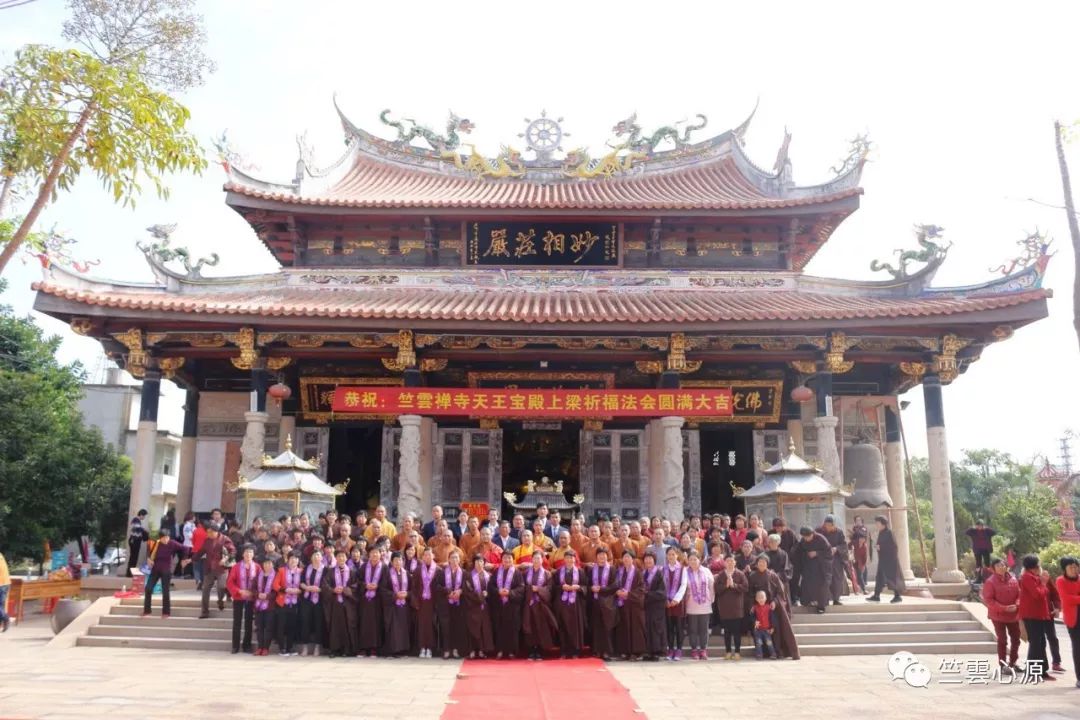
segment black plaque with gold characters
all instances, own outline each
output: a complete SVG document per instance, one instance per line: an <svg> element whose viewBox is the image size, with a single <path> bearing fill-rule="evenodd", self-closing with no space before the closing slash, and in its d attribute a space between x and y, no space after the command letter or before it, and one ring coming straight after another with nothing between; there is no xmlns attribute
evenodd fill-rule
<svg viewBox="0 0 1080 720"><path fill-rule="evenodd" d="M620 229L618 224L597 222L498 222L479 221L465 224L467 248L465 265L476 266L563 267L615 267L619 265L619 241Z"/></svg>

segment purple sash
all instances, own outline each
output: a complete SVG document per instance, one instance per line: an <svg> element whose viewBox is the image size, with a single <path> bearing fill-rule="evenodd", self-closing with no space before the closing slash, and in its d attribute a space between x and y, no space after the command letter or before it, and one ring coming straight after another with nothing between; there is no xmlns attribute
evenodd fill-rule
<svg viewBox="0 0 1080 720"><path fill-rule="evenodd" d="M577 595L576 591L566 591L564 590L561 595L562 602L569 604L575 604ZM579 578L579 569L575 566L572 570L572 579L569 585L577 585ZM565 584L566 564L560 570L559 582L560 587Z"/></svg>
<svg viewBox="0 0 1080 720"><path fill-rule="evenodd" d="M294 570L286 569L286 589L298 589L302 571L298 568ZM299 595L286 593L284 602L286 606L295 606L299 599Z"/></svg>
<svg viewBox="0 0 1080 720"><path fill-rule="evenodd" d="M370 563L365 565L365 587L369 584L378 584L383 568L383 564L379 563L374 572L374 576L372 576L372 567ZM365 599L369 600L369 601L374 599L376 594L376 590L365 590Z"/></svg>
<svg viewBox="0 0 1080 720"><path fill-rule="evenodd" d="M665 566L665 577L667 584L667 599L673 602L681 583L683 569L681 565L676 565L675 571L671 571L670 566Z"/></svg>
<svg viewBox="0 0 1080 720"><path fill-rule="evenodd" d="M405 599L397 598L396 594L402 591L402 586L407 584L407 580L401 576L405 574L403 569L397 570L391 569L390 574L392 588L395 594L395 606L400 607L405 606Z"/></svg>
<svg viewBox="0 0 1080 720"><path fill-rule="evenodd" d="M321 566L317 569L310 565L307 569L307 584L317 586L321 585L321 580L325 567ZM320 599L320 595L319 591L308 591L306 594L307 599L314 604L318 604Z"/></svg>
<svg viewBox="0 0 1080 720"><path fill-rule="evenodd" d="M238 572L240 585L241 590L249 590L259 571L259 570L253 561L249 566L245 566L241 561Z"/></svg>
<svg viewBox="0 0 1080 720"><path fill-rule="evenodd" d="M500 590L509 590L514 576L515 568L512 566L507 574L505 567L499 567L497 578L497 585ZM501 601L503 605L507 604L509 599L508 596L501 596Z"/></svg>
<svg viewBox="0 0 1080 720"><path fill-rule="evenodd" d="M266 611L269 607L269 595L274 577L274 573L262 573L259 579L260 579L262 585L259 594L267 594L268 597L264 599L257 599L256 604L256 610L261 611Z"/></svg>
<svg viewBox="0 0 1080 720"><path fill-rule="evenodd" d="M433 562L430 566L425 565L421 565L421 581L422 589L421 598L424 600L429 600L432 598L431 589L431 583L433 579L436 566Z"/></svg>
<svg viewBox="0 0 1080 720"><path fill-rule="evenodd" d="M610 575L610 565L605 565L600 573L600 578L598 583L597 573L598 567L593 567L593 585L606 586ZM599 598L599 592L593 592L593 598L594 600Z"/></svg>
<svg viewBox="0 0 1080 720"><path fill-rule="evenodd" d="M622 585L622 589L627 592L629 592L636 573L636 567L632 566L631 567L628 573L625 568L620 568L620 573L625 576L623 580L619 581ZM616 605L621 608L624 604L626 598L616 597Z"/></svg>
<svg viewBox="0 0 1080 720"><path fill-rule="evenodd" d="M545 571L541 567L538 571L535 584L533 581L534 573L534 569L531 565L526 572L526 582L530 587L543 585L544 581L544 575ZM540 599L539 593L532 592L529 604L531 606L536 604Z"/></svg>
<svg viewBox="0 0 1080 720"><path fill-rule="evenodd" d="M345 589L351 570L347 567L341 567L339 566L334 568L335 578L335 589ZM337 595L337 600L339 604L344 603L344 596L343 593Z"/></svg>
<svg viewBox="0 0 1080 720"><path fill-rule="evenodd" d="M690 570L688 572L688 578L691 594L695 602L699 604L705 604L707 601L707 584L705 579L701 575L702 570L700 566L697 572Z"/></svg>
<svg viewBox="0 0 1080 720"><path fill-rule="evenodd" d="M472 573L472 580L474 589L481 596L481 610L486 609L486 603L484 600L486 597L486 592L487 578L486 573L474 570Z"/></svg>
<svg viewBox="0 0 1080 720"><path fill-rule="evenodd" d="M460 567L455 574L452 574L451 570L448 566L444 571L444 581L449 593L461 589L462 573ZM460 604L460 598L456 599L450 598L448 603L452 606L456 606Z"/></svg>

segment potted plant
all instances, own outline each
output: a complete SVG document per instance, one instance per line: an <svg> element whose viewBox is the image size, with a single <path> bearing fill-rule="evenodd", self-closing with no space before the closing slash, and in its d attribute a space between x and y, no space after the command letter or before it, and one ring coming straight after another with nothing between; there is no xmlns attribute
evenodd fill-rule
<svg viewBox="0 0 1080 720"><path fill-rule="evenodd" d="M77 595L70 598L62 598L58 600L51 616L50 621L54 634L58 634L86 610L90 607L91 603L90 599Z"/></svg>

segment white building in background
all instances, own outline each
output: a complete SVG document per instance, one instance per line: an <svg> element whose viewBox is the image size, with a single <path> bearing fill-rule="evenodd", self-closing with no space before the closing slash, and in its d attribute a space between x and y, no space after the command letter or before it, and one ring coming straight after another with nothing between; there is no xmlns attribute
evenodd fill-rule
<svg viewBox="0 0 1080 720"><path fill-rule="evenodd" d="M131 377L127 372L114 367L105 370L103 383L89 383L82 386L83 396L78 405L85 423L98 428L106 441L121 454L134 460L141 401L141 382ZM166 511L175 505L178 481L178 471L181 439L183 428L185 393L171 382L162 382L158 414L157 438L150 504L147 508L151 525L156 528Z"/></svg>

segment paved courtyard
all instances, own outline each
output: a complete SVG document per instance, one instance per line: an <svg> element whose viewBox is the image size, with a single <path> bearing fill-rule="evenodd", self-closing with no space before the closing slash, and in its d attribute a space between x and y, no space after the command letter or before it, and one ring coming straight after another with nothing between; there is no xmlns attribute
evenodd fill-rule
<svg viewBox="0 0 1080 720"><path fill-rule="evenodd" d="M345 660L236 656L226 654L126 649L45 647L52 636L46 617L32 612L23 624L0 636L0 719L17 718L81 719L98 717L175 719L315 716L331 710L334 716L369 720L438 718L445 707L461 663L436 660ZM653 720L694 717L717 717L719 712L752 712L753 717L846 717L855 714L880 720L914 717L972 719L998 718L1056 720L1080 718L1080 694L1071 671L1056 683L1036 686L1002 685L992 678L986 685L970 683L980 675L973 663L986 658L961 656L951 672L941 672L941 657L918 658L932 672L928 687L911 687L903 680L891 680L884 657L810 657L797 662L743 661L737 662L615 663L608 666L615 679L628 688L640 711ZM1061 633L1067 657L1068 639ZM567 708L563 698L556 705Z"/></svg>

